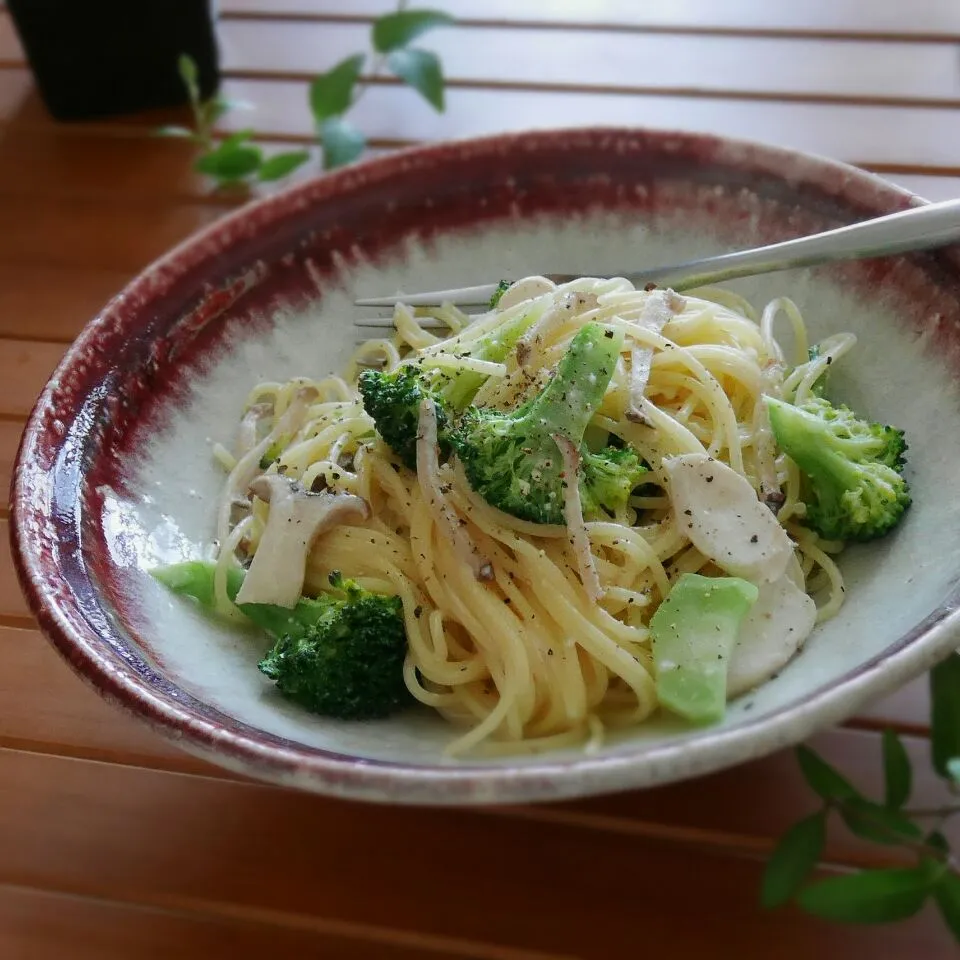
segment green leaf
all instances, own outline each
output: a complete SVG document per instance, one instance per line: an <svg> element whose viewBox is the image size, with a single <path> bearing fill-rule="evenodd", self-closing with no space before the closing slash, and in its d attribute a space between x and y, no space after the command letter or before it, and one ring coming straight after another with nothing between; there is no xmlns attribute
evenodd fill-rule
<svg viewBox="0 0 960 960"><path fill-rule="evenodd" d="M949 760L946 765L948 775L951 777L954 782L960 785L960 757L956 757Z"/></svg>
<svg viewBox="0 0 960 960"><path fill-rule="evenodd" d="M822 918L839 922L868 924L895 921L909 918L921 909L936 881L928 868L918 867L871 870L827 878L800 891L796 902L806 911Z"/></svg>
<svg viewBox="0 0 960 960"><path fill-rule="evenodd" d="M922 829L900 812L858 797L853 797L842 800L838 808L842 818L850 831L860 838L879 843L894 844L922 839Z"/></svg>
<svg viewBox="0 0 960 960"><path fill-rule="evenodd" d="M762 881L761 904L768 909L782 905L792 898L808 874L817 864L825 843L827 811L825 809L796 823L781 839L767 863Z"/></svg>
<svg viewBox="0 0 960 960"><path fill-rule="evenodd" d="M332 117L322 123L319 129L319 135L323 150L323 167L328 170L348 164L360 156L366 145L365 137L360 131L346 121L338 117Z"/></svg>
<svg viewBox="0 0 960 960"><path fill-rule="evenodd" d="M292 172L310 159L310 153L306 150L299 150L280 153L265 160L258 171L258 178L262 181L273 181L281 179Z"/></svg>
<svg viewBox="0 0 960 960"><path fill-rule="evenodd" d="M373 22L372 37L374 48L381 53L387 53L405 46L424 33L432 29L453 24L454 18L439 10L425 9L392 12L378 18Z"/></svg>
<svg viewBox="0 0 960 960"><path fill-rule="evenodd" d="M225 140L217 149L202 156L195 162L195 167L198 171L225 182L240 180L257 171L262 164L262 153L259 147L242 143L231 144Z"/></svg>
<svg viewBox="0 0 960 960"><path fill-rule="evenodd" d="M809 747L802 745L796 748L796 756L802 772L809 786L822 798L829 801L844 800L860 796L857 790L831 766Z"/></svg>
<svg viewBox="0 0 960 960"><path fill-rule="evenodd" d="M439 112L444 111L444 80L439 59L434 53L416 48L395 50L390 54L387 61L389 69L406 83L417 91Z"/></svg>
<svg viewBox="0 0 960 960"><path fill-rule="evenodd" d="M345 112L351 104L355 86L365 62L365 54L356 54L341 61L329 71L316 77L311 83L309 96L311 109L316 122L320 123L329 118L337 116Z"/></svg>
<svg viewBox="0 0 960 960"><path fill-rule="evenodd" d="M931 715L931 748L934 768L941 777L952 779L947 765L952 759L960 757L960 655L952 653L949 657L933 668L930 673Z"/></svg>
<svg viewBox="0 0 960 960"><path fill-rule="evenodd" d="M890 730L884 730L882 737L882 745L885 780L885 806L891 809L900 809L908 801L912 788L912 770L908 754L897 734Z"/></svg>
<svg viewBox="0 0 960 960"><path fill-rule="evenodd" d="M946 872L941 878L934 890L934 896L943 919L956 941L960 943L960 876L952 872Z"/></svg>
<svg viewBox="0 0 960 960"><path fill-rule="evenodd" d="M190 100L195 106L199 104L200 100L199 83L199 72L196 63L190 55L184 53L179 56L178 61L178 72L187 90Z"/></svg>
<svg viewBox="0 0 960 960"><path fill-rule="evenodd" d="M189 128L177 125L166 125L155 129L153 133L156 137L188 139L195 140L195 133Z"/></svg>

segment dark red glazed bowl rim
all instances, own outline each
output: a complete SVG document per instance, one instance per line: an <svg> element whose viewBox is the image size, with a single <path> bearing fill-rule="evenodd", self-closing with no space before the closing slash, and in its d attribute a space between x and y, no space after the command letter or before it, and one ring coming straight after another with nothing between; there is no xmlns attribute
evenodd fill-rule
<svg viewBox="0 0 960 960"><path fill-rule="evenodd" d="M501 762L497 764L423 765L364 759L285 742L231 719L225 724L196 709L172 683L152 687L78 610L75 599L63 592L56 554L38 531L49 531L50 491L37 481L36 462L56 447L64 428L50 414L65 392L73 398L71 416L79 416L86 384L109 364L101 347L145 314L165 286L213 261L219 253L238 249L331 198L367 189L371 183L389 187L390 179L409 172L439 171L464 150L476 158L548 154L571 142L601 158L626 144L635 150L659 150L723 166L737 156L768 176L790 176L790 188L828 195L842 208L869 217L924 202L900 188L843 163L772 146L690 133L611 128L597 128L510 134L409 149L315 179L242 207L181 243L138 276L88 324L66 354L35 405L22 438L11 489L11 537L14 561L25 596L43 631L74 669L103 695L192 752L241 773L326 793L381 801L446 804L519 801L567 797L680 778L730 765L803 739L816 728L850 716L864 701L918 675L948 651L960 632L960 594L955 592L920 624L878 656L786 707L725 730L699 732L695 737L633 750L624 746L611 755ZM960 258L952 250L939 256L951 274L960 274Z"/></svg>

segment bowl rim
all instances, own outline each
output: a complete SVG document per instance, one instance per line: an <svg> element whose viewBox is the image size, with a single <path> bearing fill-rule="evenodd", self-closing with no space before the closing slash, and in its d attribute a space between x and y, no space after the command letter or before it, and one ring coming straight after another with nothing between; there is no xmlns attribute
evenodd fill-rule
<svg viewBox="0 0 960 960"><path fill-rule="evenodd" d="M13 561L21 587L42 631L74 670L103 696L190 752L225 768L279 784L296 786L329 795L385 802L448 805L561 799L664 783L703 774L766 754L800 741L819 728L847 718L865 702L912 679L941 659L960 639L960 591L955 584L949 597L921 622L872 659L785 706L723 730L700 731L672 741L631 751L626 745L614 753L554 760L549 754L517 764L508 756L498 763L420 764L377 760L329 752L305 745L301 749L260 742L254 735L225 728L155 690L131 668L122 663L101 638L78 629L59 599L46 591L51 576L28 520L44 513L43 493L30 486L24 465L29 463L45 430L44 415L58 385L99 335L131 300L142 312L158 275L174 276L212 256L201 251L213 241L222 248L241 246L247 241L241 226L253 216L260 217L258 235L270 220L281 220L306 204L316 204L350 186L357 172L387 178L410 162L441 164L451 149L510 150L550 145L566 138L643 137L663 143L676 140L706 149L715 146L746 150L773 172L802 161L811 175L842 175L841 197L850 185L871 186L890 208L926 203L905 189L842 161L746 139L652 128L604 126L526 131L465 138L412 147L310 179L244 205L194 233L147 266L88 323L67 350L30 412L15 460L11 487L10 536Z"/></svg>

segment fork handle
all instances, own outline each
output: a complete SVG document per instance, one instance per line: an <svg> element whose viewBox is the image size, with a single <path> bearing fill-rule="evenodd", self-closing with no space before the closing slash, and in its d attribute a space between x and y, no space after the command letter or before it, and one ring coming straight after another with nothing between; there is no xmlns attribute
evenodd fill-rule
<svg viewBox="0 0 960 960"><path fill-rule="evenodd" d="M661 286L682 290L738 278L794 268L814 266L838 260L850 260L884 256L942 246L960 239L960 200L950 200L925 205L821 233L747 250L689 261L679 265L625 274L625 278L638 286L652 281Z"/></svg>
<svg viewBox="0 0 960 960"><path fill-rule="evenodd" d="M816 234L748 250L693 260L681 264L604 276L623 276L639 288L651 282L681 291L733 279L794 268L814 266L834 261L886 256L941 246L960 240L960 199L917 206L907 210ZM461 305L485 305L498 287L495 282L474 287L355 300L358 306L393 306L399 299L410 305L436 305L446 300ZM547 274L549 278L558 283L573 281L586 274ZM358 321L358 325L377 325L370 321Z"/></svg>

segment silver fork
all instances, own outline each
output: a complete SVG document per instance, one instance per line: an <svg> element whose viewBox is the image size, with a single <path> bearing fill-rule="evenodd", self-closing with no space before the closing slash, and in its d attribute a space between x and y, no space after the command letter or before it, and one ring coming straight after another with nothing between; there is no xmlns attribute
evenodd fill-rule
<svg viewBox="0 0 960 960"><path fill-rule="evenodd" d="M680 291L737 278L837 261L886 256L942 246L960 239L960 200L951 200L921 206L820 233L756 248L643 270L601 275L589 273L546 275L557 284L565 283L583 276L624 277L640 289L650 283ZM457 306L486 305L498 287L496 282L474 286L409 294L404 293L356 299L355 304L361 307L393 307L399 302L411 306L438 306L447 303ZM371 317L354 321L359 327L392 327L393 317ZM424 321L423 326L445 326L440 322Z"/></svg>

